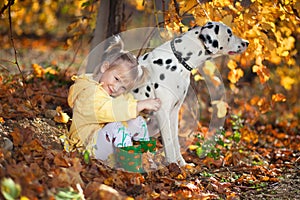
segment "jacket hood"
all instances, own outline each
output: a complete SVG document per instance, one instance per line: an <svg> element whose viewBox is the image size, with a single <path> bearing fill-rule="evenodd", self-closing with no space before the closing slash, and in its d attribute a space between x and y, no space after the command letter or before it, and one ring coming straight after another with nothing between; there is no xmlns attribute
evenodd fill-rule
<svg viewBox="0 0 300 200"><path fill-rule="evenodd" d="M95 85L96 88L99 84L100 85L99 83L93 80L88 78L87 76L83 75L79 77L73 77L73 79L75 82L70 88L68 98L68 104L72 109L75 101L78 97L81 92L86 89L92 85Z"/></svg>

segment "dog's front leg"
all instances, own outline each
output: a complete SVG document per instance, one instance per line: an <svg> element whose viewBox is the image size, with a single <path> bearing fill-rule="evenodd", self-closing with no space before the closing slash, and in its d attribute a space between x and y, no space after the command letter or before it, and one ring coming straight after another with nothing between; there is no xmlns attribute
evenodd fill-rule
<svg viewBox="0 0 300 200"><path fill-rule="evenodd" d="M175 146L171 129L170 116L170 111L165 109L160 109L157 113L157 117L159 124L161 132L164 148L166 159L168 163L177 163L176 154L176 149L173 147Z"/></svg>

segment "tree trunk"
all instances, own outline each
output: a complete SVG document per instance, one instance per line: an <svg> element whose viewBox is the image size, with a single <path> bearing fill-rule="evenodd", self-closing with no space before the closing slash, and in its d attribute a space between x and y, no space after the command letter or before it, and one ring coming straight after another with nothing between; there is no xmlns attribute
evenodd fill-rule
<svg viewBox="0 0 300 200"><path fill-rule="evenodd" d="M123 0L102 0L98 12L96 26L93 39L92 39L90 52L85 72L88 73L93 73L96 68L99 68L99 64L101 63L101 59L107 44L98 45L103 41L114 34L118 34L121 30L123 19Z"/></svg>

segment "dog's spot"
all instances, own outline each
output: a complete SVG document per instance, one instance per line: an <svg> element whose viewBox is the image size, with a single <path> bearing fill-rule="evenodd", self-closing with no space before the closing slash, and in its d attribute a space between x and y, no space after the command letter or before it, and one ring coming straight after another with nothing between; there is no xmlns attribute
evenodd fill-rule
<svg viewBox="0 0 300 200"><path fill-rule="evenodd" d="M134 93L138 93L139 92L139 88L137 88L133 90Z"/></svg>
<svg viewBox="0 0 300 200"><path fill-rule="evenodd" d="M200 38L204 43L206 40L203 34L200 34L199 36L199 40Z"/></svg>
<svg viewBox="0 0 300 200"><path fill-rule="evenodd" d="M164 74L160 74L159 78L161 79L159 80L164 80L165 79L165 75Z"/></svg>
<svg viewBox="0 0 300 200"><path fill-rule="evenodd" d="M182 39L177 38L177 40L176 38L174 42L177 43L181 43L182 41Z"/></svg>
<svg viewBox="0 0 300 200"><path fill-rule="evenodd" d="M213 53L207 49L206 48L205 55L209 55Z"/></svg>
<svg viewBox="0 0 300 200"><path fill-rule="evenodd" d="M224 47L220 47L220 50L224 49L222 48Z"/></svg>
<svg viewBox="0 0 300 200"><path fill-rule="evenodd" d="M148 53L143 56L143 60L146 60L149 54Z"/></svg>
<svg viewBox="0 0 300 200"><path fill-rule="evenodd" d="M172 66L170 70L173 71L175 71L177 68L177 66Z"/></svg>
<svg viewBox="0 0 300 200"><path fill-rule="evenodd" d="M163 65L163 60L161 59L156 59L158 60L154 60L153 63L161 66Z"/></svg>
<svg viewBox="0 0 300 200"><path fill-rule="evenodd" d="M157 89L159 85L158 83L154 83L154 89Z"/></svg>
<svg viewBox="0 0 300 200"><path fill-rule="evenodd" d="M219 32L219 25L216 25L214 31L217 36Z"/></svg>
<svg viewBox="0 0 300 200"><path fill-rule="evenodd" d="M151 87L148 85L147 84L146 89L149 93L151 91Z"/></svg>
<svg viewBox="0 0 300 200"><path fill-rule="evenodd" d="M215 26L211 23L207 23L209 24L206 26L206 28L211 29Z"/></svg>
<svg viewBox="0 0 300 200"><path fill-rule="evenodd" d="M188 52L187 55L190 56L194 53L191 52Z"/></svg>
<svg viewBox="0 0 300 200"><path fill-rule="evenodd" d="M198 56L201 56L203 52L202 51L201 49L198 54Z"/></svg>
<svg viewBox="0 0 300 200"><path fill-rule="evenodd" d="M191 58L188 56L186 57L182 60L187 61Z"/></svg>
<svg viewBox="0 0 300 200"><path fill-rule="evenodd" d="M232 31L229 29L227 29L227 32L231 38L232 35Z"/></svg>
<svg viewBox="0 0 300 200"><path fill-rule="evenodd" d="M230 42L230 36L228 39L228 42Z"/></svg>
<svg viewBox="0 0 300 200"><path fill-rule="evenodd" d="M199 34L199 31L196 31L195 34Z"/></svg>
<svg viewBox="0 0 300 200"><path fill-rule="evenodd" d="M213 42L210 36L208 35L206 35L206 41L207 39L209 43L212 43Z"/></svg>
<svg viewBox="0 0 300 200"><path fill-rule="evenodd" d="M167 65L166 67L167 71L170 67L170 65Z"/></svg>
<svg viewBox="0 0 300 200"><path fill-rule="evenodd" d="M177 85L177 89L179 89L179 85Z"/></svg>
<svg viewBox="0 0 300 200"><path fill-rule="evenodd" d="M172 59L167 59L166 62L166 64L170 64L172 61Z"/></svg>
<svg viewBox="0 0 300 200"><path fill-rule="evenodd" d="M145 95L148 99L150 97L149 93L145 92Z"/></svg>
<svg viewBox="0 0 300 200"><path fill-rule="evenodd" d="M212 45L213 45L214 48L218 48L219 44L218 46L218 41L216 40L214 40Z"/></svg>

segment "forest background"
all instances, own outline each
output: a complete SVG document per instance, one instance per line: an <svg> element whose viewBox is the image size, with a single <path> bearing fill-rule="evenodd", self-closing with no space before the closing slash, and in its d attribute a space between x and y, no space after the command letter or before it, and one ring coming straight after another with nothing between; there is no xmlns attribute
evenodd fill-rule
<svg viewBox="0 0 300 200"><path fill-rule="evenodd" d="M72 82L70 77L75 74L94 44L98 18L104 16L100 1L86 0L49 0L45 1L31 0L0 1L0 38L1 42L0 59L0 95L1 101L0 108L1 152L0 156L1 198L46 199L57 199L64 195L71 199L93 199L110 195L115 198L158 199L179 198L212 199L245 199L249 198L282 199L295 199L300 195L299 186L300 140L299 129L300 107L299 103L300 47L300 2L291 0L268 1L250 0L235 1L225 0L214 1L178 0L169 1L163 0L105 1L114 5L105 10L111 18L103 22L110 25L102 30L103 39L117 33L135 28L157 26L176 33L184 32L195 25L204 25L208 20L221 21L232 28L235 34L248 40L250 44L245 54L233 57L224 56L209 66L213 69L206 72L213 81L215 77L215 71L220 71L226 88L226 101L218 101L213 105L208 101L209 95L202 76L196 71L192 76L192 85L197 94L201 105L200 118L186 119L184 114L187 108L182 109L182 121L193 120L197 122L197 128L193 131L184 154L186 160L195 164L195 167L184 169L171 165L150 173L140 174L117 171L108 168L100 162L83 157L79 154L68 154L62 150L59 136L66 132L70 124L69 117L73 114L66 102L68 89ZM206 150L203 145L203 138L207 133L213 106L226 118L224 129L219 134L213 149ZM171 35L161 34L166 40ZM204 150L207 156L199 158ZM218 86L218 81L213 83Z"/></svg>

